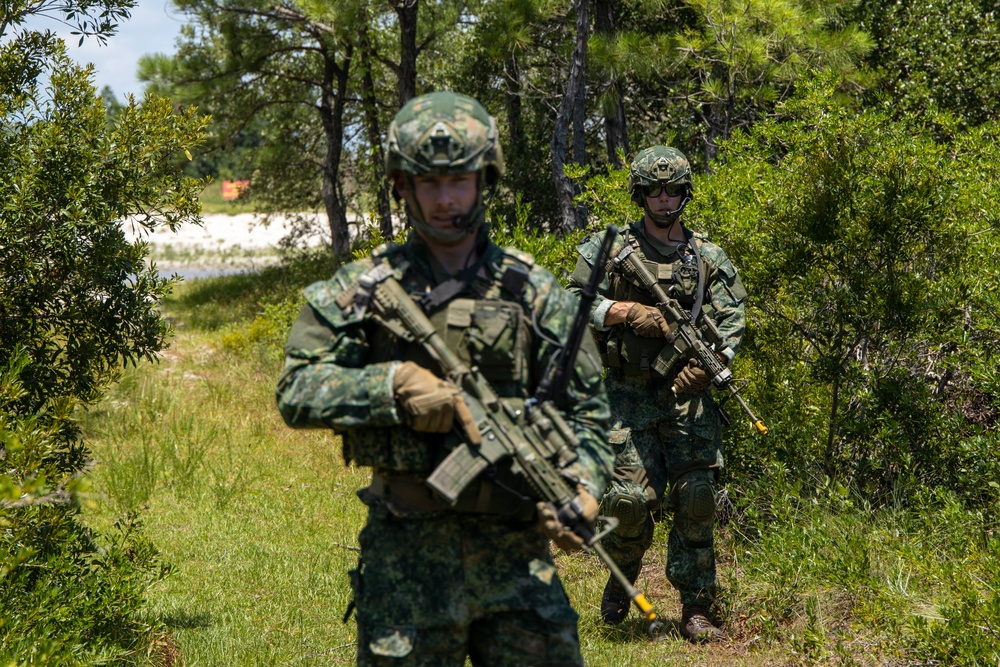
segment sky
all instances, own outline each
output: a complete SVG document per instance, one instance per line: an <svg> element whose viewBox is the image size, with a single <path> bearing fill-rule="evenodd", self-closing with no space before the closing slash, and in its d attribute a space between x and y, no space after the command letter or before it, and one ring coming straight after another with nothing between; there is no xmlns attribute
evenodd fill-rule
<svg viewBox="0 0 1000 667"><path fill-rule="evenodd" d="M175 42L182 24L182 16L167 0L139 0L130 19L120 26L117 34L107 40L106 45L102 46L93 38L87 39L81 47L76 46L80 37L69 35L70 28L51 21L45 21L44 26L53 30L62 36L66 42L69 55L82 64L93 63L95 67L94 78L95 88L99 91L105 86L110 86L117 98L122 100L127 92L141 98L143 86L136 78L138 60L143 55L157 53L173 54L175 47Z"/></svg>

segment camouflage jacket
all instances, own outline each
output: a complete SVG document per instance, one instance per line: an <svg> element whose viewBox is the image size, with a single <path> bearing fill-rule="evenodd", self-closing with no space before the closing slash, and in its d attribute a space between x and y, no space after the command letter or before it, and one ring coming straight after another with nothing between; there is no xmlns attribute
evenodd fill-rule
<svg viewBox="0 0 1000 667"><path fill-rule="evenodd" d="M372 256L341 267L331 279L312 284L304 290L306 305L291 330L285 349L286 362L277 387L277 405L287 424L294 427L328 427L343 435L345 458L387 472L428 473L457 442L457 436L417 433L406 425L393 397L393 375L401 360L412 360L440 375L439 370L416 344L400 341L368 311L359 316L353 302L359 278L380 262L388 262L402 286L412 295L425 294L447 278L431 261L423 242L413 234L404 245L389 244L376 250ZM566 338L579 302L527 254L484 241L485 267L466 289L429 316L453 352L474 360L500 397L518 401L530 398L559 342ZM610 478L613 454L606 439L610 416L596 347L590 337L581 349L570 388L574 399L564 416L579 438L578 457L569 470L598 498ZM448 331L455 319L475 320L476 313L456 307L486 301L515 310L520 327L491 324L458 337ZM506 354L509 359L491 359L491 353L511 337L521 340L518 355ZM503 280L511 267L520 267L521 285Z"/></svg>
<svg viewBox="0 0 1000 667"><path fill-rule="evenodd" d="M616 408L623 404L628 405L626 421L637 427L659 420L665 414L679 415L679 419L696 422L712 421L706 414L708 394L673 396L672 392L661 390L673 383L673 378L660 379L627 376L622 372L608 370L606 383L616 420L621 417ZM702 235L694 234L705 272L703 308L715 321L732 355L738 351L745 326L744 300L746 293L736 269L720 247L707 241ZM653 297L644 290L627 286L623 289L620 277L605 275L592 308L591 325L600 340L621 332L628 326L621 324L610 327L604 325L606 313L617 300L634 301L651 305L655 303ZM603 240L604 232L587 236L578 248L579 257L569 283L569 290L579 292L585 285L591 269L591 263L597 255ZM646 238L643 221L639 220L630 226L627 235L637 243L639 252L644 260L662 265L675 265L680 260L677 251L665 254ZM627 242L623 233L614 243L612 256L618 254ZM690 301L680 298L682 306L691 307ZM649 344L652 339L647 339L642 343Z"/></svg>

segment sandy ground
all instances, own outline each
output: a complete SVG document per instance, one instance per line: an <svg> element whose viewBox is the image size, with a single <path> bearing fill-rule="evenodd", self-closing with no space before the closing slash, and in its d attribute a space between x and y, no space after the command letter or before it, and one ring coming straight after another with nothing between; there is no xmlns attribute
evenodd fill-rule
<svg viewBox="0 0 1000 667"><path fill-rule="evenodd" d="M278 259L278 243L289 233L288 219L277 219L265 226L259 217L251 213L231 215L221 214L203 216L203 225L184 225L175 232L165 228L149 233L127 222L123 224L123 230L130 240L141 238L147 241L150 247L149 258L164 276L176 274L189 279L258 270ZM326 241L318 236L307 241L308 245L318 245ZM318 221L321 228L325 228L327 222L324 217Z"/></svg>
<svg viewBox="0 0 1000 667"><path fill-rule="evenodd" d="M267 226L263 225L260 218L251 213L231 215L225 214L205 215L203 226L185 225L175 232L165 229L160 229L150 234L142 233L153 250L171 247L176 249L203 250L227 250L232 248L259 249L277 248L278 243L288 232L287 219L280 219ZM133 240L138 232L127 222L124 226L125 234ZM315 238L311 243L320 243L323 239ZM324 226L326 220L319 220Z"/></svg>

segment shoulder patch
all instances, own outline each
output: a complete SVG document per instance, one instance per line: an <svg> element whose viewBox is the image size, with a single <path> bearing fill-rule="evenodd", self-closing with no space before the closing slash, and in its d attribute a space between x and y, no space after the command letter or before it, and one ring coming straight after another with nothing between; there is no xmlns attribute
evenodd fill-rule
<svg viewBox="0 0 1000 667"><path fill-rule="evenodd" d="M320 311L336 308L343 309L353 303L353 298L358 286L358 279L375 264L369 256L344 265L339 268L331 279L314 283L302 290L303 295L309 304Z"/></svg>
<svg viewBox="0 0 1000 667"><path fill-rule="evenodd" d="M533 267L535 264L534 258L531 254L512 247L503 247L502 249L505 259L508 258L512 259L529 268Z"/></svg>
<svg viewBox="0 0 1000 667"><path fill-rule="evenodd" d="M599 253L607 231L603 230L592 234L588 234L577 247L578 254L584 258L589 264L593 264L593 262ZM623 245L622 235L620 235L613 241L612 252L613 256Z"/></svg>
<svg viewBox="0 0 1000 667"><path fill-rule="evenodd" d="M337 299L339 290L334 289L330 281L319 281L309 285L301 291L306 301L315 308L320 309L327 307L337 302Z"/></svg>

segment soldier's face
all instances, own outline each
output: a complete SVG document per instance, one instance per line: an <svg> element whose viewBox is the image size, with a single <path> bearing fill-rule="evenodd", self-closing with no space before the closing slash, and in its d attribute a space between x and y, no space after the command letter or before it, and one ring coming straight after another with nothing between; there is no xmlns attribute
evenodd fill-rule
<svg viewBox="0 0 1000 667"><path fill-rule="evenodd" d="M400 188L405 198L414 197L426 224L446 232L456 231L453 222L454 217L468 213L476 203L478 192L478 181L476 172L448 175L425 175L413 177L413 192L407 192L405 188Z"/></svg>
<svg viewBox="0 0 1000 667"><path fill-rule="evenodd" d="M462 174L418 176L413 177L413 195L416 199L427 223L436 227L451 229L452 217L468 213L476 203L477 184L475 171Z"/></svg>
<svg viewBox="0 0 1000 667"><path fill-rule="evenodd" d="M662 188L657 196L645 196L647 207L653 214L662 216L667 215L679 208L683 198L683 193L673 196L667 194L667 188ZM668 223L660 223L650 219L654 224L660 227L668 227L673 224L673 220Z"/></svg>

